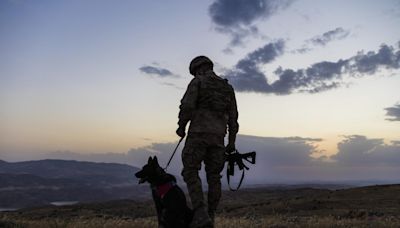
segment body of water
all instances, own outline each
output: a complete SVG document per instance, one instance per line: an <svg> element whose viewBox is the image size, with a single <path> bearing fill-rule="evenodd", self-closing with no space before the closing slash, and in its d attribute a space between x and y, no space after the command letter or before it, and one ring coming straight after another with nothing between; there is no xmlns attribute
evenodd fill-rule
<svg viewBox="0 0 400 228"><path fill-rule="evenodd" d="M15 211L19 209L17 208L0 208L0 212L11 211Z"/></svg>
<svg viewBox="0 0 400 228"><path fill-rule="evenodd" d="M49 204L56 206L60 206L73 205L78 203L80 201L54 201L56 202L52 202Z"/></svg>

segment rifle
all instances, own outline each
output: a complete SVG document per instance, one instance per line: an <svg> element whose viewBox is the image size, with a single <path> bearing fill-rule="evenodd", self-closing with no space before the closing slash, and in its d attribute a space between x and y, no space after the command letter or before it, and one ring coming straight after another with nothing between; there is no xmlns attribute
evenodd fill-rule
<svg viewBox="0 0 400 228"><path fill-rule="evenodd" d="M255 164L256 153L255 151L242 154L240 154L236 149L235 152L228 154L226 160L228 162L227 173L227 180L229 188L232 191L237 191L240 187L244 178L245 170L249 170L249 166L248 168L243 162L244 160L252 164ZM243 170L241 178L239 183L236 189L232 189L230 185L230 176L234 176L234 168L235 164L237 164L239 168L239 170Z"/></svg>

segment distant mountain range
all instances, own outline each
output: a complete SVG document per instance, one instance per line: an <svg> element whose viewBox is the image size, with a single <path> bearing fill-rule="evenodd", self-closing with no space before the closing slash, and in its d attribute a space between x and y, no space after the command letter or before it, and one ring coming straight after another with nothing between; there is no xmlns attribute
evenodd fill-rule
<svg viewBox="0 0 400 228"><path fill-rule="evenodd" d="M6 162L0 160L0 208L18 208L32 206L45 205L55 201L75 201L84 202L99 201L131 198L132 199L149 196L148 186L138 186L138 181L133 174L140 169L128 165L111 163L100 163L62 160L45 160L18 162Z"/></svg>
<svg viewBox="0 0 400 228"><path fill-rule="evenodd" d="M58 202L76 201L81 203L92 202L100 202L125 199L138 200L149 199L151 195L148 184L139 185L137 180L134 175L139 169L135 167L124 164L87 162L68 160L44 160L17 162L8 162L0 160L0 211L6 209L48 205L54 202ZM276 189L283 190L303 188L326 189L342 189L351 187L351 183L314 182L305 184L247 184L247 188L256 189L266 188L272 190ZM186 188L179 175L176 174L180 187ZM222 180L222 184L226 189L226 180ZM368 185L364 183L359 185Z"/></svg>
<svg viewBox="0 0 400 228"><path fill-rule="evenodd" d="M29 174L44 178L49 178L53 179L58 178L69 179L82 182L89 185L100 185L102 186L120 184L133 184L138 182L133 173L138 172L138 168L123 164L87 162L68 160L39 160L37 161L30 161L10 163L3 161L0 162L0 173L21 174Z"/></svg>

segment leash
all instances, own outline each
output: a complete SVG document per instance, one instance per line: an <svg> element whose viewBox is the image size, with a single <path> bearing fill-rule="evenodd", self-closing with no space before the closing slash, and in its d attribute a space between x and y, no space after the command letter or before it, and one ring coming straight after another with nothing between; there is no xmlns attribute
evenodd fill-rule
<svg viewBox="0 0 400 228"><path fill-rule="evenodd" d="M165 168L163 169L166 170L167 170L168 166L169 166L171 161L174 156L174 155L176 152L178 148L184 137L182 137L179 141L172 154Z"/></svg>

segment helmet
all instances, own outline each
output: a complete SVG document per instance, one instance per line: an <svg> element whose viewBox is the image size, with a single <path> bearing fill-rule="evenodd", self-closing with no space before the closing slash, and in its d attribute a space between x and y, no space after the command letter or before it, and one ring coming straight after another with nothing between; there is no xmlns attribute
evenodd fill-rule
<svg viewBox="0 0 400 228"><path fill-rule="evenodd" d="M200 66L207 65L212 69L213 67L213 63L208 57L204 56L196 56L190 63L189 70L190 74L195 75L195 74L197 70Z"/></svg>

